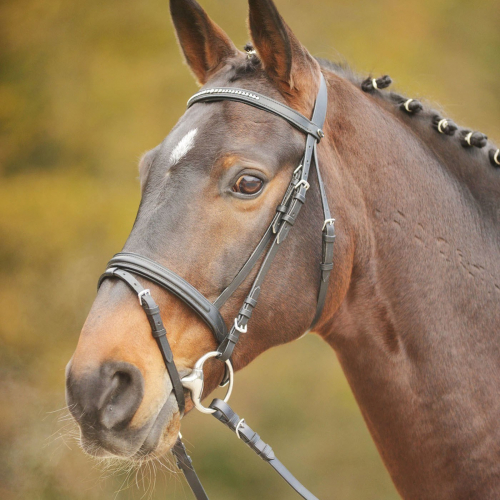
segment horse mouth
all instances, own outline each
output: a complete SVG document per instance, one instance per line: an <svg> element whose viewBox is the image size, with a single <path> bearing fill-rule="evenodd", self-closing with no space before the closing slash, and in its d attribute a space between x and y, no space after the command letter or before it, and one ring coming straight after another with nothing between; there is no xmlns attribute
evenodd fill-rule
<svg viewBox="0 0 500 500"><path fill-rule="evenodd" d="M159 458L170 450L174 444L178 436L180 428L180 421L178 409L175 400L175 396L171 393L155 417L147 424L140 429L127 429L116 432L94 434L88 437L81 431L80 445L85 453L95 458L116 458L132 462L142 462Z"/></svg>
<svg viewBox="0 0 500 500"><path fill-rule="evenodd" d="M178 410L175 403L172 404L173 392L167 399L167 400L159 412L151 427L151 429L137 452L129 458L132 461L143 461L149 459L153 459L161 456L171 449L175 442L178 436L180 428L180 420Z"/></svg>

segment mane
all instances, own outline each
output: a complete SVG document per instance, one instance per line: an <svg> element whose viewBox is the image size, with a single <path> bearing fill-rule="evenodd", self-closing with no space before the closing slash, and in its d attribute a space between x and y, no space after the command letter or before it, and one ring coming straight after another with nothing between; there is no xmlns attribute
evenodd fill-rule
<svg viewBox="0 0 500 500"><path fill-rule="evenodd" d="M416 135L439 156L441 160L458 173L463 171L457 163L457 156L460 164L465 164L478 175L482 172L489 174L493 174L497 184L499 184L500 164L500 154L497 147L483 133L456 125L454 121L444 115L443 111L435 109L425 103L425 105L416 99L411 99L396 92L383 92L382 90L392 84L392 79L387 75L377 78L371 77L362 77L351 69L347 63L340 64L328 60L316 58L322 69L337 74L363 90L398 118L403 119ZM429 129L433 129L436 133L431 135L429 140ZM450 151L456 153L450 158Z"/></svg>
<svg viewBox="0 0 500 500"><path fill-rule="evenodd" d="M416 99L412 99L396 92L383 90L392 85L392 79L387 75L377 78L360 76L346 63L338 63L316 57L316 59L324 71L333 73L347 80L374 99L379 105L393 114L399 122L407 126L438 159L440 164L450 172L462 185L466 185L469 191L484 211L489 211L496 221L499 217L500 185L500 153L497 146L492 143L485 134L457 125L441 111L433 108L427 102L423 103ZM233 81L247 76L255 72L261 67L261 62L250 43L245 46L248 57L244 63L234 68Z"/></svg>
<svg viewBox="0 0 500 500"><path fill-rule="evenodd" d="M445 118L442 112L424 105L418 100L407 97L395 92L379 92L392 84L392 80L388 75L378 78L360 76L346 63L339 64L325 59L315 58L322 68L341 76L371 95L375 98L392 105L390 108L393 112L406 111L408 115L414 115L418 113L421 120L414 122L416 132L418 133L418 124L425 120L438 132L445 135L457 137L460 145L465 149L472 148L484 149L487 153L488 158L494 166L500 167L500 163L496 163L492 153L496 153L498 149L494 144L489 141L487 136L481 132L458 126L449 118ZM411 101L406 108L404 104Z"/></svg>

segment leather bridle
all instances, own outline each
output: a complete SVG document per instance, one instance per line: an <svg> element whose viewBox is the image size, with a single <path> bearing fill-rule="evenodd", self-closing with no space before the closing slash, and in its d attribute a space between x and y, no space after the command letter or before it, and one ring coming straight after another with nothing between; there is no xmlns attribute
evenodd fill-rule
<svg viewBox="0 0 500 500"><path fill-rule="evenodd" d="M150 324L153 336L158 344L170 378L181 418L185 409L184 388L189 389L194 406L204 413L210 413L227 426L243 441L272 466L294 490L307 500L318 500L300 484L275 456L272 450L227 404L233 385L233 372L230 359L241 334L247 332L247 327L258 300L262 284L281 245L287 237L297 218L306 200L306 194L309 188L308 178L312 165L316 170L324 215L322 234L322 247L321 278L317 301L317 309L311 327L315 325L321 315L326 297L330 275L333 268L333 249L335 237L334 220L331 216L327 198L318 163L317 145L324 136L323 130L327 109L327 85L321 73L320 86L311 120L289 107L275 100L255 92L237 88L216 88L203 90L194 95L188 102L188 108L196 104L227 100L243 103L277 115L305 134L307 138L302 162L293 173L290 183L271 223L252 254L229 285L213 304L183 278L152 260L134 253L119 253L112 258L105 273L100 277L98 288L105 279L115 278L124 281L137 295ZM198 361L190 374L181 379L175 364L158 306L153 299L149 290L142 286L136 276L144 278L172 293L186 304L203 320L213 333L219 345L217 351L206 354ZM208 408L201 404L203 389L203 364L209 358L217 358L226 364L226 371L222 385L230 384L225 400L214 399ZM247 296L229 331L220 312L221 308L248 276L263 255L263 260ZM209 500L193 468L180 435L172 450L197 500Z"/></svg>

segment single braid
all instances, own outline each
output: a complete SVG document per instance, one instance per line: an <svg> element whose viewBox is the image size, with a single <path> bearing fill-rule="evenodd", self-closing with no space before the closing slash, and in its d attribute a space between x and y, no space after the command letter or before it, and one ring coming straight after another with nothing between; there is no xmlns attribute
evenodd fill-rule
<svg viewBox="0 0 500 500"><path fill-rule="evenodd" d="M434 115L432 119L433 126L439 133L444 134L450 136L454 135L458 128L454 122L449 119L445 119L438 115Z"/></svg>
<svg viewBox="0 0 500 500"><path fill-rule="evenodd" d="M486 146L488 139L486 135L480 132L474 132L470 130L462 130L459 134L460 144L465 148L473 147L482 148Z"/></svg>
<svg viewBox="0 0 500 500"><path fill-rule="evenodd" d="M423 110L423 106L421 102L417 100L413 99L408 99L400 103L400 109L410 114L415 114L420 112Z"/></svg>
<svg viewBox="0 0 500 500"><path fill-rule="evenodd" d="M252 43L249 42L245 44L244 49L247 55L247 59L252 60L257 63L258 59L257 53Z"/></svg>
<svg viewBox="0 0 500 500"><path fill-rule="evenodd" d="M380 90L384 89L388 87L392 84L392 80L387 74L377 79L370 77L363 81L361 85L361 89L365 92L370 92L374 90Z"/></svg>
<svg viewBox="0 0 500 500"><path fill-rule="evenodd" d="M500 167L500 149L491 149L489 152L489 157L492 164L494 166L498 168Z"/></svg>

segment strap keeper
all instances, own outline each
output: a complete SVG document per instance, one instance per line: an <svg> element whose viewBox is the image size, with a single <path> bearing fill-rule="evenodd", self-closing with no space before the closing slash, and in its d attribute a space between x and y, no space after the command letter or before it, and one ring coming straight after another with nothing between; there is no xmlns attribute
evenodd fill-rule
<svg viewBox="0 0 500 500"><path fill-rule="evenodd" d="M334 243L336 238L336 236L334 235L329 235L325 233L323 233L323 241L326 243Z"/></svg>
<svg viewBox="0 0 500 500"><path fill-rule="evenodd" d="M245 300L244 304L247 305L247 303L250 307L254 308L257 304L258 303L257 299L255 299L251 297L247 297Z"/></svg>
<svg viewBox="0 0 500 500"><path fill-rule="evenodd" d="M247 309L243 307L243 308L240 309L239 314L240 315L245 317L249 319L251 319L250 318L252 314L252 309Z"/></svg>
<svg viewBox="0 0 500 500"><path fill-rule="evenodd" d="M296 200L302 204L305 204L306 200L306 194L307 190L301 189L295 193L294 198Z"/></svg>
<svg viewBox="0 0 500 500"><path fill-rule="evenodd" d="M296 217L288 214L284 214L286 215L283 215L282 220L293 226L296 220Z"/></svg>
<svg viewBox="0 0 500 500"><path fill-rule="evenodd" d="M332 263L321 263L320 265L320 269L323 271L329 271L333 270L334 264Z"/></svg>
<svg viewBox="0 0 500 500"><path fill-rule="evenodd" d="M235 345L238 342L240 334L239 333L235 333L232 331L230 331L227 336L226 339L229 344L229 342Z"/></svg>
<svg viewBox="0 0 500 500"><path fill-rule="evenodd" d="M160 329L153 329L152 332L152 336L155 338L159 338L163 336L166 336L167 333L165 328L163 327Z"/></svg>

